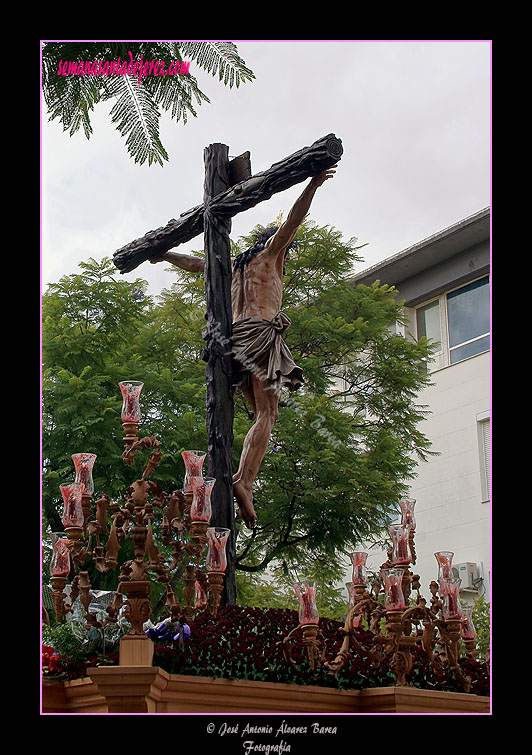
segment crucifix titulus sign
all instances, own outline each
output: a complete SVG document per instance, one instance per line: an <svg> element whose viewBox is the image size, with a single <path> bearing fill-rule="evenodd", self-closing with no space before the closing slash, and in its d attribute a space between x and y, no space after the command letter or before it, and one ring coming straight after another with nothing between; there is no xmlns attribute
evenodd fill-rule
<svg viewBox="0 0 532 755"><path fill-rule="evenodd" d="M206 299L205 357L206 361L206 421L208 441L208 474L216 479L212 497L212 525L231 529L227 548L228 562L223 600L225 604L236 603L234 496L247 526L253 526L254 514L251 502L246 500L244 482L234 478L232 467L234 364L232 355L233 333L233 300L243 296L233 275L230 248L231 221L233 216L308 178L312 180L290 212L286 220L262 246L266 253L265 265L272 263L272 276L276 271L282 276L283 254L307 212L316 188L332 175L331 169L340 159L343 153L342 142L332 133L274 164L267 170L252 176L248 152L230 161L228 145L213 143L204 150L205 175L203 203L182 214L179 219L169 221L165 227L151 232L114 252L114 264L123 273L130 272L146 260L167 259L172 260L170 250L204 232L204 272ZM264 310L279 352L278 333L286 329L288 320L281 311L268 310L267 304L251 314ZM298 370L281 338L280 355L284 370L289 371L294 388L299 383ZM235 328L242 324L244 311L240 308ZM253 403L253 394L246 394L246 398ZM254 413L260 413L261 408L252 406ZM254 284L260 288L260 277Z"/></svg>

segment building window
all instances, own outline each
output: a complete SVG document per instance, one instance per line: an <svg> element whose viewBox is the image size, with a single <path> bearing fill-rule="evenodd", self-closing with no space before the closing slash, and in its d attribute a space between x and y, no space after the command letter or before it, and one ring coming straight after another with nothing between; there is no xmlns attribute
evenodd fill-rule
<svg viewBox="0 0 532 755"><path fill-rule="evenodd" d="M453 364L486 351L490 349L490 317L489 278L486 277L457 290L447 294L447 313L449 336L450 363Z"/></svg>
<svg viewBox="0 0 532 755"><path fill-rule="evenodd" d="M490 304L489 277L487 276L450 292L445 293L415 310L415 318L417 338L426 337L437 345L428 369L432 371L454 364L490 350Z"/></svg>
<svg viewBox="0 0 532 755"><path fill-rule="evenodd" d="M478 440L480 464L481 482L481 496L482 502L486 502L490 500L490 490L491 482L490 465L491 447L490 424L490 419L489 412L477 416Z"/></svg>
<svg viewBox="0 0 532 755"><path fill-rule="evenodd" d="M442 340L440 317L440 302L437 300L416 310L417 324L417 330L418 338L425 337L437 343L438 345L436 353L440 353Z"/></svg>

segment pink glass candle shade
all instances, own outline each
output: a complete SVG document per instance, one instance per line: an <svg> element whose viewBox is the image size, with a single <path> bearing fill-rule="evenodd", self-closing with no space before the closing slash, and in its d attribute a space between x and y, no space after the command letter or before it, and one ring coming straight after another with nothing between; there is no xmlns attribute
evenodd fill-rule
<svg viewBox="0 0 532 755"><path fill-rule="evenodd" d="M473 622L472 617L473 606L461 606L461 611L462 615L461 620L461 638L464 640L471 640L475 639L477 634L476 629Z"/></svg>
<svg viewBox="0 0 532 755"><path fill-rule="evenodd" d="M350 583L345 583L345 586L347 590L348 594L348 600L349 610L351 610L355 605L355 599L356 595L353 582L348 582Z"/></svg>
<svg viewBox="0 0 532 755"><path fill-rule="evenodd" d="M123 403L121 413L121 418L122 422L132 422L136 423L140 422L141 416L139 397L144 384L139 381L123 381L118 384L122 393Z"/></svg>
<svg viewBox="0 0 532 755"><path fill-rule="evenodd" d="M319 616L316 604L316 582L306 580L301 583L295 583L294 588L299 601L299 620L300 624L319 624Z"/></svg>
<svg viewBox="0 0 532 755"><path fill-rule="evenodd" d="M211 501L211 496L213 487L216 481L215 478L204 478L200 476L194 476L190 478L191 487L193 495L190 512L190 517L191 521L198 521L209 522L212 514Z"/></svg>
<svg viewBox="0 0 532 755"><path fill-rule="evenodd" d="M97 457L95 454L85 453L72 454L76 475L75 478L75 483L80 483L84 485L84 494L92 496L94 492L94 484L92 476L92 470Z"/></svg>
<svg viewBox="0 0 532 755"><path fill-rule="evenodd" d="M70 570L70 553L67 545L68 539L66 533L52 533L53 548L51 561L50 564L50 576L59 576L68 577Z"/></svg>
<svg viewBox="0 0 532 755"><path fill-rule="evenodd" d="M195 581L195 601L194 608L197 610L203 610L207 605L207 597L205 591L199 581Z"/></svg>
<svg viewBox="0 0 532 755"><path fill-rule="evenodd" d="M206 533L208 542L209 549L206 561L206 570L209 572L225 572L227 567L226 546L227 541L230 534L230 530L226 528L212 527L207 529Z"/></svg>
<svg viewBox="0 0 532 755"><path fill-rule="evenodd" d="M369 553L361 552L355 552L351 554L351 559L353 567L352 580L354 585L367 585L367 578L366 561Z"/></svg>
<svg viewBox="0 0 532 755"><path fill-rule="evenodd" d="M84 515L82 505L82 496L84 492L84 485L76 482L65 484L59 486L63 499L63 511L62 522L65 527L82 527L84 522Z"/></svg>
<svg viewBox="0 0 532 755"><path fill-rule="evenodd" d="M461 579L457 578L451 579L439 579L440 596L443 598L443 615L445 620L460 619L462 615L460 608L459 591L460 589Z"/></svg>
<svg viewBox="0 0 532 755"><path fill-rule="evenodd" d="M438 575L438 579L451 579L455 577L452 571L452 559L455 553L447 551L441 551L434 554L438 563L439 570Z"/></svg>
<svg viewBox="0 0 532 755"><path fill-rule="evenodd" d="M195 450L182 451L181 457L182 456L185 466L185 476L183 488L184 492L189 492L192 490L190 481L191 477L201 477L203 473L202 470L204 461L206 456L206 452Z"/></svg>
<svg viewBox="0 0 532 755"><path fill-rule="evenodd" d="M381 569L381 574L384 580L385 590L385 606L386 610L405 610L405 601L402 588L403 570L399 568Z"/></svg>
<svg viewBox="0 0 532 755"><path fill-rule="evenodd" d="M412 559L411 551L409 541L410 527L396 524L389 527L389 531L392 538L393 547L392 550L392 562L396 564L408 564Z"/></svg>
<svg viewBox="0 0 532 755"><path fill-rule="evenodd" d="M415 531L416 523L414 514L414 510L416 501L415 499L403 499L399 501L399 506L401 510L402 518L402 526L409 526L411 532Z"/></svg>

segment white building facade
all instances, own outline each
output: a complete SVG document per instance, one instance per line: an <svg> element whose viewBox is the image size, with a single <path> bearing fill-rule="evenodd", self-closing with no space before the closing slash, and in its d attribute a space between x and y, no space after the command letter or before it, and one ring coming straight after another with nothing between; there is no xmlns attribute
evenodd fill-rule
<svg viewBox="0 0 532 755"><path fill-rule="evenodd" d="M468 604L481 595L490 601L490 516L491 508L490 437L491 403L490 298L490 209L486 208L354 277L353 283L371 285L375 280L397 287L399 299L404 300L409 322L402 331L405 337L415 339L424 335L439 343L438 350L428 368L433 382L420 394L417 403L428 406L430 413L419 428L432 443L431 450L440 454L418 462L417 475L410 485L409 497L416 500L416 563L411 570L421 575L421 593L430 599L429 582L437 577L436 551L452 551L454 555L452 563L461 579L461 599ZM384 551L370 549L367 563L369 570L377 572L387 556Z"/></svg>

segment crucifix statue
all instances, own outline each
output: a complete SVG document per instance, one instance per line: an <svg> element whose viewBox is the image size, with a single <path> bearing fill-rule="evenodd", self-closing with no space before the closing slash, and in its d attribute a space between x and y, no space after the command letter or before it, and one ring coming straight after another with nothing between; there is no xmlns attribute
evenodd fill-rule
<svg viewBox="0 0 532 755"><path fill-rule="evenodd" d="M330 134L252 177L248 153L229 161L227 144L211 144L204 152L205 171L204 202L166 225L123 247L114 254L114 264L123 272L129 272L148 259L152 262L168 261L182 269L204 273L207 306L205 340L207 398L208 474L217 480L212 496L213 512L211 524L232 530L227 549L228 560L225 603L234 603L236 595L234 584L235 532L233 497L237 503L242 520L252 530L257 519L253 501L253 483L267 448L272 428L277 419L279 395L282 385L294 391L304 382L301 369L296 365L282 336L291 322L281 310L284 264L297 230L307 214L317 188L334 175L334 167L343 154L341 140ZM229 236L232 216L308 178L311 180L282 223L265 229L251 248L231 260ZM233 393L237 386L243 391L255 420L245 439L238 470L232 471ZM169 251L202 232L204 236L204 259Z"/></svg>

